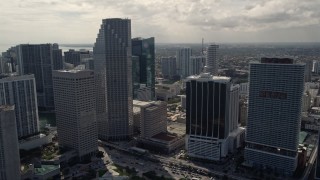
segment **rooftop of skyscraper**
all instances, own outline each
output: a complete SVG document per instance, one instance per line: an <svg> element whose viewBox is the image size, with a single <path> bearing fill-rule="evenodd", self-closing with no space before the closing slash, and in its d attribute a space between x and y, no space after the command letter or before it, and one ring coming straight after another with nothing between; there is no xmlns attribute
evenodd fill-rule
<svg viewBox="0 0 320 180"><path fill-rule="evenodd" d="M207 80L222 82L230 82L231 80L231 78L230 77L222 76L214 76L209 73L203 73L199 75L194 75L187 77L187 80L202 80L209 81Z"/></svg>

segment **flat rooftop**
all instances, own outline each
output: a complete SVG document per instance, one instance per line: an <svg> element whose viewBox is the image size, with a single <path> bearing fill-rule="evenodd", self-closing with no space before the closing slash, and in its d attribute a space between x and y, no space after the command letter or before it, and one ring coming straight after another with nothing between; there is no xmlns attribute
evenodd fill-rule
<svg viewBox="0 0 320 180"><path fill-rule="evenodd" d="M64 69L62 70L56 70L59 72L72 73L77 73L85 71L89 71L91 70L81 69Z"/></svg>
<svg viewBox="0 0 320 180"><path fill-rule="evenodd" d="M157 139L164 141L171 141L176 138L176 136L165 133L160 133L158 134L157 134L153 136L152 137L152 138Z"/></svg>
<svg viewBox="0 0 320 180"><path fill-rule="evenodd" d="M186 124L184 123L174 122L170 122L169 124L168 122L168 126L167 129L169 133L174 133L180 136L183 135L187 134L186 133Z"/></svg>
<svg viewBox="0 0 320 180"><path fill-rule="evenodd" d="M308 134L307 132L303 131L302 130L299 134L299 144L302 144L305 140Z"/></svg>
<svg viewBox="0 0 320 180"><path fill-rule="evenodd" d="M194 75L187 77L187 81L190 80L200 80L209 81L222 82L226 83L224 82L230 82L231 80L231 78L230 77L222 76L215 76L211 75L208 73L203 73L199 75Z"/></svg>
<svg viewBox="0 0 320 180"><path fill-rule="evenodd" d="M133 100L133 106L145 106L150 104L154 101L147 102L149 101L145 101Z"/></svg>

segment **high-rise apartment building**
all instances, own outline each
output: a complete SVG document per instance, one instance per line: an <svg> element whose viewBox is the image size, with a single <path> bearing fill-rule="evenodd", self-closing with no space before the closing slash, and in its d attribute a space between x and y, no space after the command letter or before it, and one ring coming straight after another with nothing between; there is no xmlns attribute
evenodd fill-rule
<svg viewBox="0 0 320 180"><path fill-rule="evenodd" d="M20 161L19 148L16 124L14 108L14 106L10 105L1 105L0 108L0 179L3 180L20 180L21 176L20 171Z"/></svg>
<svg viewBox="0 0 320 180"><path fill-rule="evenodd" d="M36 82L36 88L39 110L54 110L54 102L52 82L52 71L55 65L55 62L60 61L60 55L57 54L61 52L56 49L56 45L54 49L52 44L33 44L35 45L27 44L21 44L16 47L17 57L17 62L18 66L17 71L20 75L30 74L34 74ZM58 60L54 59L56 56Z"/></svg>
<svg viewBox="0 0 320 180"><path fill-rule="evenodd" d="M139 84L144 84L151 89L152 95L153 98L155 95L155 41L154 37L144 39L142 38L136 38L132 39L132 55L135 56L139 57L139 67L140 74L139 72L140 79Z"/></svg>
<svg viewBox="0 0 320 180"><path fill-rule="evenodd" d="M93 50L94 60L94 65L97 95L96 104L97 102L97 115L99 134L99 138L103 139L120 140L132 135L133 125L132 90L132 63L131 59L132 55L131 50L132 50L131 43L131 19L126 19L115 18L111 19L103 19Z"/></svg>
<svg viewBox="0 0 320 180"><path fill-rule="evenodd" d="M189 69L189 75L198 75L202 73L203 71L203 67L204 67L203 63L205 58L202 56L191 56L190 60Z"/></svg>
<svg viewBox="0 0 320 180"><path fill-rule="evenodd" d="M208 73L204 73L200 75L188 77L186 81L186 135L187 133L186 148L189 156L192 157L211 160L219 160L227 155L228 151L230 137L229 134L238 128L239 106L239 85L232 85L230 77L213 76Z"/></svg>
<svg viewBox="0 0 320 180"><path fill-rule="evenodd" d="M52 45L53 49L52 47L53 51L52 49L53 53L52 54L53 56L53 70L60 70L64 68L63 62L62 51L63 50L59 49L59 45L55 43L55 44Z"/></svg>
<svg viewBox="0 0 320 180"><path fill-rule="evenodd" d="M60 146L75 149L78 153L80 159L88 155L92 155L96 151L98 146L97 143L98 138L97 127L95 103L95 99L94 72L89 70L59 70L57 71L53 71L53 83L54 87L56 118L57 130L59 137L58 141Z"/></svg>
<svg viewBox="0 0 320 180"><path fill-rule="evenodd" d="M279 173L291 174L296 170L298 154L297 152L300 128L300 122L302 98L304 87L304 76L305 64L295 64L293 59L285 58L261 58L261 62L256 62L250 63L249 93L248 114L247 129L245 153L244 154L246 163L253 166L265 168L270 168L275 170Z"/></svg>
<svg viewBox="0 0 320 180"><path fill-rule="evenodd" d="M219 45L211 44L213 45L209 45L209 47L207 49L207 54L205 70L206 73L209 73L213 75L218 75L218 68L219 64L218 59L219 61L218 56L219 58L218 53Z"/></svg>
<svg viewBox="0 0 320 180"><path fill-rule="evenodd" d="M312 60L308 60L304 63L306 63L305 68L305 82L311 82L312 73L313 67L313 62Z"/></svg>
<svg viewBox="0 0 320 180"><path fill-rule="evenodd" d="M162 57L161 60L161 71L164 78L168 78L170 79L174 78L177 74L176 65L176 58L174 57Z"/></svg>
<svg viewBox="0 0 320 180"><path fill-rule="evenodd" d="M177 50L176 57L176 62L177 60L176 66L178 75L180 75L180 78L184 79L185 78L188 76L193 75L189 73L191 61L190 59L192 55L192 50L189 48L179 48L181 49Z"/></svg>
<svg viewBox="0 0 320 180"><path fill-rule="evenodd" d="M82 61L87 58L91 58L92 57L92 53L91 55L90 51L82 49L82 50L77 51L73 49L69 49L69 51L64 52L64 56L65 62L70 64L74 65L74 67L78 66L78 65L82 64Z"/></svg>
<svg viewBox="0 0 320 180"><path fill-rule="evenodd" d="M20 75L22 76L11 74L2 74L0 77L0 105L15 105L15 113L17 129L18 138L28 137L29 136L34 135L39 133L39 122L37 100L36 91L36 87L34 75Z"/></svg>

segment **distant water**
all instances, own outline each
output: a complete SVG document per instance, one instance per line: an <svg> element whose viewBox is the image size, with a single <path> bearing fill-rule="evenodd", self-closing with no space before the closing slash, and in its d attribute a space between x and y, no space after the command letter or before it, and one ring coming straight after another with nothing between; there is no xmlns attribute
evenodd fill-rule
<svg viewBox="0 0 320 180"><path fill-rule="evenodd" d="M63 52L68 51L70 49L76 49L74 50L84 49L92 51L93 49L93 44L59 44L59 48L62 49ZM18 45L19 44L0 44L0 56L1 54L1 53L6 51L11 47Z"/></svg>
<svg viewBox="0 0 320 180"><path fill-rule="evenodd" d="M250 48L256 48L261 47L259 48L267 47L280 48L284 47L305 48L315 48L315 47L319 48L320 46L320 42L304 42L292 43L294 42L289 43L273 42L275 43L268 42L270 43L266 43L260 42L262 43L220 43L221 48L228 48L237 47L237 48L241 47ZM64 52L69 50L70 49L76 49L74 50L84 49L92 51L93 49L93 44L62 44L63 43L59 44L59 46L63 51ZM157 43L155 48L160 48L167 47L171 48L184 46L193 48L197 47L201 47L202 45L198 43ZM0 55L2 51L3 53L11 47L18 45L19 44L1 44L0 42ZM203 45L206 47L208 44Z"/></svg>
<svg viewBox="0 0 320 180"><path fill-rule="evenodd" d="M59 48L62 49L63 52L68 51L70 49L76 49L74 50L84 49L92 51L93 49L93 44L59 44Z"/></svg>

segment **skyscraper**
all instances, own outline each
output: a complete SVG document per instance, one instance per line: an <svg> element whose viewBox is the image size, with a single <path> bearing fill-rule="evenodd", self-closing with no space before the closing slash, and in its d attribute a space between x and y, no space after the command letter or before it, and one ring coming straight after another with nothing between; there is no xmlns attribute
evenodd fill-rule
<svg viewBox="0 0 320 180"><path fill-rule="evenodd" d="M203 62L205 58L202 56L191 56L190 60L189 71L189 75L198 75L203 72Z"/></svg>
<svg viewBox="0 0 320 180"><path fill-rule="evenodd" d="M64 66L63 65L62 51L63 50L59 49L59 45L55 43L56 44L51 45L53 46L53 70L59 70L63 69Z"/></svg>
<svg viewBox="0 0 320 180"><path fill-rule="evenodd" d="M64 52L65 62L68 63L75 65L73 66L75 67L83 63L82 62L82 61L89 58L92 58L92 53L91 55L90 51L82 49L82 50L77 51L73 49L69 49L69 51Z"/></svg>
<svg viewBox="0 0 320 180"><path fill-rule="evenodd" d="M15 113L18 137L21 138L33 135L39 133L39 121L37 105L36 88L35 80L34 75L24 75L20 76L11 74L4 75L3 73L0 77L0 105L15 105Z"/></svg>
<svg viewBox="0 0 320 180"><path fill-rule="evenodd" d="M176 58L174 57L162 57L161 60L161 71L164 78L172 78L177 75L176 68Z"/></svg>
<svg viewBox="0 0 320 180"><path fill-rule="evenodd" d="M296 170L298 153L297 154L300 126L300 121L302 97L304 86L304 75L305 65L301 64L295 64L293 60L288 58L262 58L260 62L250 63L249 96L248 112L247 131L245 152L244 154L246 163L258 167L272 168L280 173L292 174Z"/></svg>
<svg viewBox="0 0 320 180"><path fill-rule="evenodd" d="M133 90L133 98L136 99L137 97L137 92L140 87L140 58L137 56L132 56L132 74Z"/></svg>
<svg viewBox="0 0 320 180"><path fill-rule="evenodd" d="M53 57L58 57L56 53L60 53L58 52L54 53L54 49L51 44L33 44L35 45L27 44L23 44L16 47L17 53L17 58L18 70L17 70L20 75L30 74L34 74L36 82L36 86L38 105L40 110L54 110L54 102L52 82L52 70L54 69L54 65L56 61Z"/></svg>
<svg viewBox="0 0 320 180"><path fill-rule="evenodd" d="M153 98L155 95L155 41L154 37L144 39L142 38L136 38L132 39L132 54L133 56L137 56L139 57L140 75L140 84L144 84L151 89Z"/></svg>
<svg viewBox="0 0 320 180"><path fill-rule="evenodd" d="M95 104L95 98L94 75L93 71L87 70L60 70L56 71L53 71L53 82L54 88L57 131L59 136L59 145L64 147L73 148L78 152L80 159L88 155L92 155L96 151L98 146L97 143L98 137Z"/></svg>
<svg viewBox="0 0 320 180"><path fill-rule="evenodd" d="M311 81L312 73L313 66L313 62L312 60L308 60L306 61L305 72L305 82L309 82Z"/></svg>
<svg viewBox="0 0 320 180"><path fill-rule="evenodd" d="M207 73L205 73L200 75L188 77L186 81L186 135L187 133L186 147L189 156L192 157L213 160L219 160L227 155L229 144L229 135L232 131L236 130L238 126L239 104L239 86L232 85L231 78L227 77L213 76Z"/></svg>
<svg viewBox="0 0 320 180"><path fill-rule="evenodd" d="M103 139L120 140L132 135L133 122L132 101L132 63L131 58L132 54L131 39L131 19L126 19L115 18L111 19L103 19L93 50L94 58L94 65L97 94L97 115L99 134L99 138Z"/></svg>
<svg viewBox="0 0 320 180"><path fill-rule="evenodd" d="M0 179L3 180L18 180L21 178L20 171L20 162L19 147L17 133L16 122L15 117L14 106L6 105L1 105L0 108Z"/></svg>
<svg viewBox="0 0 320 180"><path fill-rule="evenodd" d="M205 70L206 73L209 73L213 75L218 75L218 68L219 64L218 59L218 53L219 45L211 44L213 45L209 45L209 47L207 49L207 54Z"/></svg>
<svg viewBox="0 0 320 180"><path fill-rule="evenodd" d="M189 48L179 48L181 49L177 50L176 57L177 64L176 62L176 64L177 72L180 76L182 79L187 77L188 76L193 75L189 73L190 69L190 67L189 69L191 63L190 59L192 55L192 50Z"/></svg>

